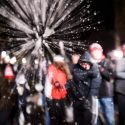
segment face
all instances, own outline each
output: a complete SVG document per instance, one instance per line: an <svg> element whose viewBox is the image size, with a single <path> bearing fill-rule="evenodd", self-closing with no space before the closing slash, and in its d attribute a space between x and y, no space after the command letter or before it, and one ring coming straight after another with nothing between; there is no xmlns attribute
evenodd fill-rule
<svg viewBox="0 0 125 125"><path fill-rule="evenodd" d="M90 52L92 57L96 60L101 60L102 59L102 55L103 55L102 51L97 49L98 50L95 50L91 52Z"/></svg>
<svg viewBox="0 0 125 125"><path fill-rule="evenodd" d="M80 55L78 54L73 54L72 56L72 60L73 64L77 64L80 57Z"/></svg>
<svg viewBox="0 0 125 125"><path fill-rule="evenodd" d="M85 69L85 70L89 70L91 66L90 65L89 63L85 62L80 62L81 67Z"/></svg>

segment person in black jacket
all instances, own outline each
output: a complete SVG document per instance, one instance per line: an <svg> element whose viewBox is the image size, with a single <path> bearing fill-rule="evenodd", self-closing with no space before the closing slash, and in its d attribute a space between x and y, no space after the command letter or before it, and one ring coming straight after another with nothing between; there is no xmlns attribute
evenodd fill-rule
<svg viewBox="0 0 125 125"><path fill-rule="evenodd" d="M17 108L17 93L15 87L15 83L13 78L11 79L12 78L8 75L9 76L5 77L5 70L7 66L8 66L8 64L0 64L0 125L13 125L14 123L15 118L16 120ZM13 71L13 69L12 65L9 65L10 67L9 68L11 67L12 69Z"/></svg>
<svg viewBox="0 0 125 125"><path fill-rule="evenodd" d="M90 54L87 52L86 52L82 55L81 55L79 60L77 64L75 65L74 66L72 70L73 79L67 84L67 90L69 95L73 102L74 110L74 118L77 125L91 125L95 122L92 121L93 114L92 113L92 103L93 105L92 98L94 96L98 93L98 88L96 88L98 83L96 84L97 83L92 81L97 78L99 73L98 68L93 64L92 64L90 60L91 60Z"/></svg>
<svg viewBox="0 0 125 125"><path fill-rule="evenodd" d="M123 56L124 55L121 59L117 59L116 62L116 71L115 86L115 90L117 103L118 107L119 115L119 125L124 125L125 123L125 46L124 44L122 48L123 52Z"/></svg>
<svg viewBox="0 0 125 125"><path fill-rule="evenodd" d="M113 125L115 124L114 115L114 111L113 94L114 94L113 87L113 71L111 66L111 62L107 59L105 58L103 54L103 50L100 44L96 43L94 43L90 45L90 53L92 56L93 62L97 63L99 68L100 73L102 78L102 82L99 90L99 110L100 108L102 112L103 112L105 120L106 125ZM99 125L99 120L97 124Z"/></svg>
<svg viewBox="0 0 125 125"><path fill-rule="evenodd" d="M102 78L102 83L100 87L99 96L100 107L102 110L104 114L106 124L109 125L113 125L115 124L114 113L114 103L113 98L114 94L114 90L113 87L114 89L113 82L114 82L113 78L113 74L112 67L110 67L110 63L111 63L108 59L104 59L99 63L99 67Z"/></svg>

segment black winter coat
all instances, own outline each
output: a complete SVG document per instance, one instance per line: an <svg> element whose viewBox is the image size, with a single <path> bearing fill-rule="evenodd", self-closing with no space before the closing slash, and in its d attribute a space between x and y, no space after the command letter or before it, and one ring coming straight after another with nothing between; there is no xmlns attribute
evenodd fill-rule
<svg viewBox="0 0 125 125"><path fill-rule="evenodd" d="M74 66L72 70L73 79L70 81L69 82L66 87L68 91L70 94L71 98L73 98L73 100L81 100L88 97L96 94L97 95L99 88L98 89L99 85L96 85L99 83L95 84L97 83L92 81L97 78L99 73L97 67L94 65L92 65L90 70L86 70L82 68L79 64L77 64L75 65Z"/></svg>
<svg viewBox="0 0 125 125"><path fill-rule="evenodd" d="M98 94L99 89L101 82L101 78L98 67L97 65L92 63L91 61L91 57L89 53L86 50L85 52L82 56L81 54L78 64L74 65L72 70L73 79L68 83L66 87L68 91L71 95L73 97L78 100L82 100L82 98L84 98L92 96L97 96ZM89 70L86 70L82 67L81 67L79 63L83 63L81 62L87 62L91 66Z"/></svg>
<svg viewBox="0 0 125 125"><path fill-rule="evenodd" d="M109 59L106 59L102 60L99 64L100 74L101 72L102 81L99 92L99 96L100 98L105 97L112 97L114 94L114 84L113 86L114 81L114 77L113 70L111 66L111 61L107 60Z"/></svg>
<svg viewBox="0 0 125 125"><path fill-rule="evenodd" d="M4 64L0 64L0 125L12 125L13 121L16 116L17 112L17 92L15 88L15 84L14 80L10 81L6 80L4 77L4 72L6 65Z"/></svg>

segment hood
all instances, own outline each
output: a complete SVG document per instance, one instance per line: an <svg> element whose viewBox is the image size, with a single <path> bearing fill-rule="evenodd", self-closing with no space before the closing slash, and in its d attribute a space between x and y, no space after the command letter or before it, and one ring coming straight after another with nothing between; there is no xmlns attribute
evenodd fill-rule
<svg viewBox="0 0 125 125"><path fill-rule="evenodd" d="M85 51L83 55L80 56L79 62L86 62L92 64L91 60L91 56L90 56L89 52Z"/></svg>

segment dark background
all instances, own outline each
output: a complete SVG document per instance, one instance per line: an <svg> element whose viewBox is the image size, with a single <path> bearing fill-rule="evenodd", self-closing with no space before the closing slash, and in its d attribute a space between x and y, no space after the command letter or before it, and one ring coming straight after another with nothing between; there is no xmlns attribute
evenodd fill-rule
<svg viewBox="0 0 125 125"><path fill-rule="evenodd" d="M101 19L104 21L103 25L105 30L97 32L93 32L90 37L90 39L93 39L100 40L103 47L106 52L111 50L112 49L116 48L116 47L125 43L125 0L93 0L93 6L94 6L96 10L100 12Z"/></svg>
<svg viewBox="0 0 125 125"><path fill-rule="evenodd" d="M125 43L125 0L93 0L93 4L94 10L99 11L100 21L103 21L103 27L104 29L98 32L92 32L89 37L90 41L96 40L100 42L103 47L105 52L110 51L112 49L113 49L119 45Z"/></svg>
<svg viewBox="0 0 125 125"><path fill-rule="evenodd" d="M104 18L104 23L106 30L114 30L114 26L115 14L115 4L114 0L93 0L93 4L96 10L99 11L100 11L100 13L102 17L103 20Z"/></svg>
<svg viewBox="0 0 125 125"><path fill-rule="evenodd" d="M115 10L115 1L113 0L94 0L93 2L93 6L97 12L98 11L99 11L99 15L98 16L102 17L100 18L103 22L103 30L102 30L98 32L93 32L90 37L89 39L91 40L95 39L99 41L100 41L100 43L103 47L105 52L111 51L110 50L115 48L115 31L116 33L115 24L116 13Z"/></svg>

